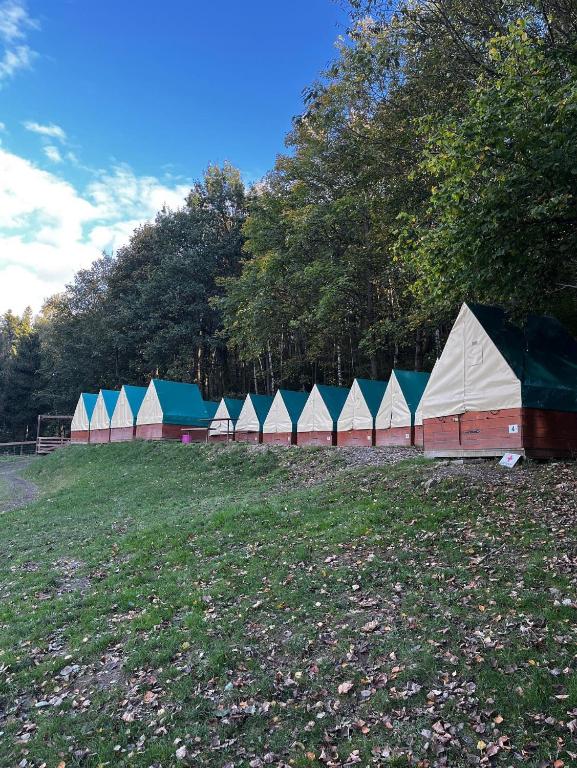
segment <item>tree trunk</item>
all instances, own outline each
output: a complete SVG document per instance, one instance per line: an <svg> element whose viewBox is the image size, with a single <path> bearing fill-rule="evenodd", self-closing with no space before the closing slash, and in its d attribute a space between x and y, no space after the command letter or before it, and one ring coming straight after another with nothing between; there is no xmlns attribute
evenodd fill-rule
<svg viewBox="0 0 577 768"><path fill-rule="evenodd" d="M416 330L415 345L414 370L418 371L422 370L423 364L423 341L422 334L420 329Z"/></svg>
<svg viewBox="0 0 577 768"><path fill-rule="evenodd" d="M269 394L273 394L275 389L275 382L273 366L273 360L270 343L267 339L267 351L269 371L269 379L270 381Z"/></svg>

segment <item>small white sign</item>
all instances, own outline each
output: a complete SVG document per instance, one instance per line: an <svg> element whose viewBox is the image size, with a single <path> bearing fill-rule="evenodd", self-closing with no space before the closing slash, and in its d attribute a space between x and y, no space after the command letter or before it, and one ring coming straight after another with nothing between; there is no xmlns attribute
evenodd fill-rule
<svg viewBox="0 0 577 768"><path fill-rule="evenodd" d="M511 453L507 453L502 458L499 463L502 466L510 468L514 467L521 457L520 454Z"/></svg>
<svg viewBox="0 0 577 768"><path fill-rule="evenodd" d="M509 434L515 434L519 432L519 425L517 424L512 424L510 425L509 426Z"/></svg>

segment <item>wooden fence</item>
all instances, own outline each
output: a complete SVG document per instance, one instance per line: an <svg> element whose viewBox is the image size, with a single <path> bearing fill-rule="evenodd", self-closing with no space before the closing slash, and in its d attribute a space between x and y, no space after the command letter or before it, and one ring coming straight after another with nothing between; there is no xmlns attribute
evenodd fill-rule
<svg viewBox="0 0 577 768"><path fill-rule="evenodd" d="M44 455L52 452L58 448L68 445L70 442L70 438L57 436L38 436L36 443L36 453Z"/></svg>
<svg viewBox="0 0 577 768"><path fill-rule="evenodd" d="M37 449L37 441L18 441L16 442L12 442L0 443L0 455L27 455L36 453Z"/></svg>

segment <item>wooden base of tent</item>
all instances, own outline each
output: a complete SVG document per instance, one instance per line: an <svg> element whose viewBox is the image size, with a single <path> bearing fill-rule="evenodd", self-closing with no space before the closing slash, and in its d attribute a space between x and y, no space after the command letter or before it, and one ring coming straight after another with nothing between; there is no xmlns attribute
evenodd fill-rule
<svg viewBox="0 0 577 768"><path fill-rule="evenodd" d="M263 442L262 432L257 432L237 431L235 434L235 441L240 442L254 443L255 444Z"/></svg>
<svg viewBox="0 0 577 768"><path fill-rule="evenodd" d="M79 430L71 432L71 440L70 440L72 444L87 444L89 441L89 436L90 434L88 430Z"/></svg>
<svg viewBox="0 0 577 768"><path fill-rule="evenodd" d="M296 433L289 432L291 433L263 433L263 443L269 444L280 445L296 445Z"/></svg>
<svg viewBox="0 0 577 768"><path fill-rule="evenodd" d="M386 429L377 429L375 435L375 446L396 446L409 447L414 446L419 448L423 448L423 427L420 425L412 427L398 427Z"/></svg>
<svg viewBox="0 0 577 768"><path fill-rule="evenodd" d="M225 434L221 434L209 435L209 441L212 442L224 442L224 443L233 441L235 436L231 432L228 436Z"/></svg>
<svg viewBox="0 0 577 768"><path fill-rule="evenodd" d="M181 441L182 435L182 429L187 428L187 425L163 424L148 424L144 425L137 425L135 438L139 439L150 440L176 440Z"/></svg>
<svg viewBox="0 0 577 768"><path fill-rule="evenodd" d="M352 429L354 430L341 431L337 431L337 446L358 446L369 447L375 445L375 437L374 430L370 429Z"/></svg>
<svg viewBox="0 0 577 768"><path fill-rule="evenodd" d="M135 435L135 427L118 427L110 429L110 442L119 442L130 441L134 439Z"/></svg>
<svg viewBox="0 0 577 768"><path fill-rule="evenodd" d="M110 429L94 429L90 431L90 438L89 442L92 444L101 443L106 443L110 442Z"/></svg>
<svg viewBox="0 0 577 768"><path fill-rule="evenodd" d="M572 457L577 456L577 413L521 408L476 412L424 420L424 452L426 457L500 456L508 451L535 458Z"/></svg>
<svg viewBox="0 0 577 768"><path fill-rule="evenodd" d="M424 444L424 433L422 425L418 425L414 427L414 433L413 444L414 446L422 449Z"/></svg>
<svg viewBox="0 0 577 768"><path fill-rule="evenodd" d="M308 432L297 432L297 445L302 446L322 446L324 447L337 445L337 431L312 431Z"/></svg>

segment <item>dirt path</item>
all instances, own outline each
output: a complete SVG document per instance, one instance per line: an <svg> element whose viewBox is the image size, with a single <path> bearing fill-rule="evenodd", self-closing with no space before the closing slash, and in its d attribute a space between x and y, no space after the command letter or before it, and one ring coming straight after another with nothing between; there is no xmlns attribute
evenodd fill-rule
<svg viewBox="0 0 577 768"><path fill-rule="evenodd" d="M26 505L32 502L38 497L38 490L36 485L21 477L21 472L35 460L35 458L24 458L11 461L4 461L0 462L0 481L8 486L8 498L4 499L0 497L0 513L6 512Z"/></svg>

